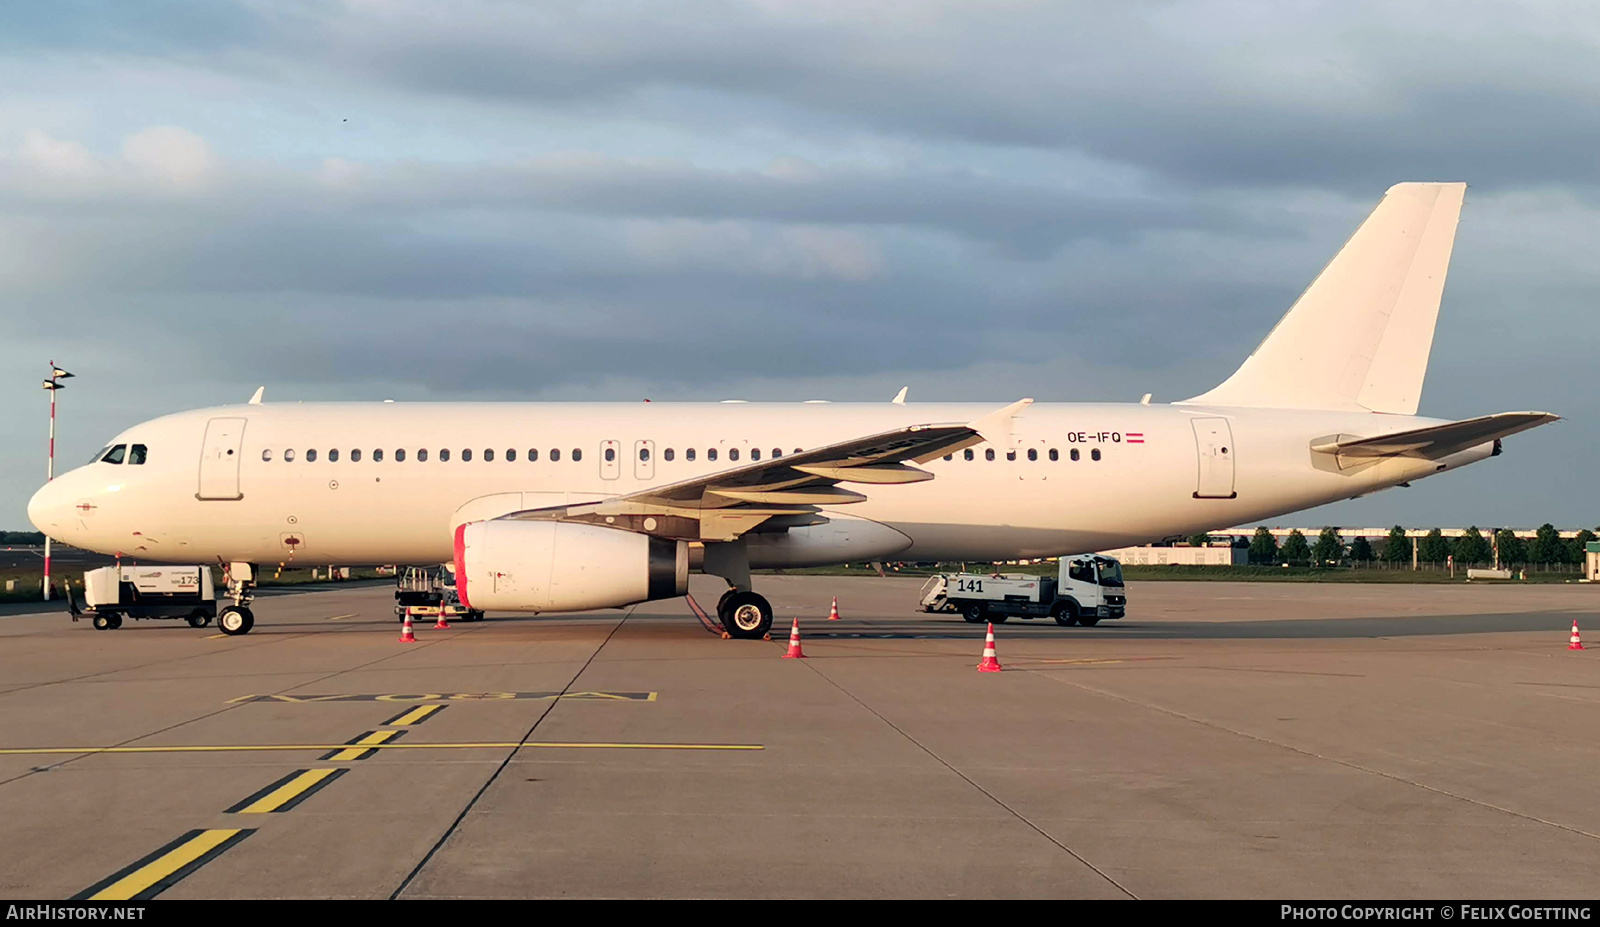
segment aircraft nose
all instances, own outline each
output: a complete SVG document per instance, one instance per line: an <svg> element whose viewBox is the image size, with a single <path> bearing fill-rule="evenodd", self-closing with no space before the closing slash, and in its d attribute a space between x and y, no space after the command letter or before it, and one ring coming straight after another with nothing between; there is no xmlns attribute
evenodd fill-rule
<svg viewBox="0 0 1600 927"><path fill-rule="evenodd" d="M39 489L31 498L27 507L29 521L40 531L55 538L60 538L64 532L70 507L65 499L63 489L59 481L52 481Z"/></svg>

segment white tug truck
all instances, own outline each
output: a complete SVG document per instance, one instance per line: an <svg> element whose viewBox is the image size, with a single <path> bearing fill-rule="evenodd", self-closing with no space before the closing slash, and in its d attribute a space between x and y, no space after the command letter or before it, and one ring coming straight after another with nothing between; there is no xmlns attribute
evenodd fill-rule
<svg viewBox="0 0 1600 927"><path fill-rule="evenodd" d="M1017 574L952 573L933 577L922 589L921 605L928 612L957 611L970 623L1003 622L1013 615L1026 619L1049 616L1062 626L1094 626L1102 619L1123 618L1126 610L1126 595L1120 561L1095 554L1060 558L1058 577Z"/></svg>

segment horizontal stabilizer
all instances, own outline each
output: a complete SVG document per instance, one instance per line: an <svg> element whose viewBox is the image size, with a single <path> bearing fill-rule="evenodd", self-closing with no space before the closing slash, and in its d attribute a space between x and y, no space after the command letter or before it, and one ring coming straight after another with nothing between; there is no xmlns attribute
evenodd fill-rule
<svg viewBox="0 0 1600 927"><path fill-rule="evenodd" d="M1437 459L1557 420L1559 416L1542 412L1509 412L1371 437L1351 437L1342 435L1312 444L1312 451L1336 455L1343 458L1375 458L1399 456Z"/></svg>

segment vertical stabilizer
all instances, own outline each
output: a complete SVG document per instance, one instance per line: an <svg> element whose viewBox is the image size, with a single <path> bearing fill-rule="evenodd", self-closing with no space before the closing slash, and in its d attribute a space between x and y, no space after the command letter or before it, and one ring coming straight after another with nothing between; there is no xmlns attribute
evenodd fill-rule
<svg viewBox="0 0 1600 927"><path fill-rule="evenodd" d="M1404 183L1392 186L1371 214L1240 368L1220 386L1185 402L1200 404L1341 410L1356 409L1411 415L1417 410L1466 184L1462 183Z"/></svg>

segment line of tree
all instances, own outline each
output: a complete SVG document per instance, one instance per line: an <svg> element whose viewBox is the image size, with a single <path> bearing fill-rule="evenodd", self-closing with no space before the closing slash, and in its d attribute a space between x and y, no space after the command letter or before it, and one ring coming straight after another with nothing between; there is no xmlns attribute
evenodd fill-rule
<svg viewBox="0 0 1600 927"><path fill-rule="evenodd" d="M0 544L9 545L41 545L45 542L43 533L35 531L0 531Z"/></svg>
<svg viewBox="0 0 1600 927"><path fill-rule="evenodd" d="M1402 526L1395 526L1376 549L1365 537L1358 537L1346 547L1336 527L1324 527L1313 545L1298 528L1290 532L1281 545L1266 527L1259 527L1249 542L1248 557L1251 564L1334 565L1346 562L1410 563L1415 542L1417 561L1440 564L1452 557L1458 566L1492 563L1497 545L1502 566L1582 564L1587 544L1597 538L1595 532L1584 528L1572 539L1564 539L1550 522L1540 526L1531 542L1506 529L1494 533L1491 540L1474 525L1458 538L1445 537L1438 527L1413 542Z"/></svg>

